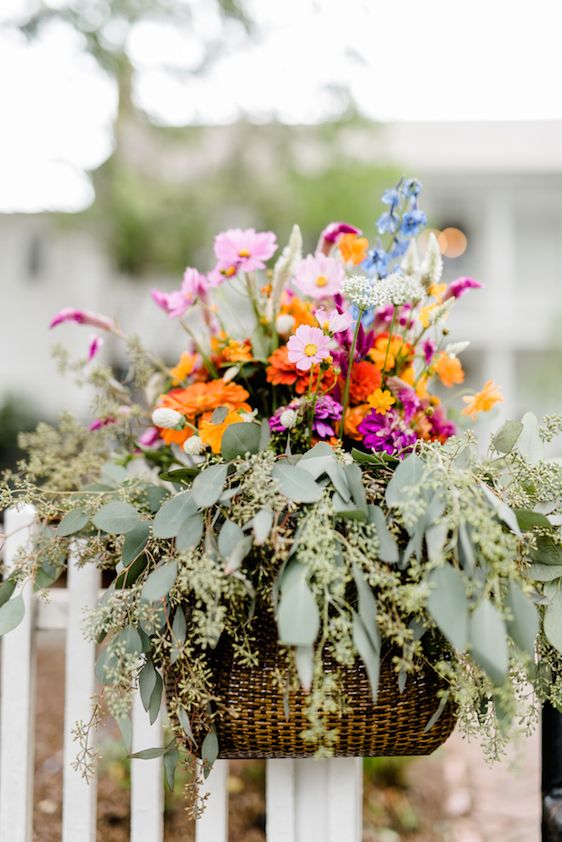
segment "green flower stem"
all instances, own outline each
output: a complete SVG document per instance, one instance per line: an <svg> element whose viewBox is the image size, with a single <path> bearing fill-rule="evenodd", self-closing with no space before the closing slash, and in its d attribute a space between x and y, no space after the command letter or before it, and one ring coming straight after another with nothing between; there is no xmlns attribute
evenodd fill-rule
<svg viewBox="0 0 562 842"><path fill-rule="evenodd" d="M393 313L390 327L389 331L389 335L387 344L385 354L382 371L382 376L385 377L386 375L386 366L388 358L391 343L393 335L393 330L395 325L396 319L396 314L397 308L395 305L393 308Z"/></svg>
<svg viewBox="0 0 562 842"><path fill-rule="evenodd" d="M342 406L342 416L340 428L340 438L343 438L346 414L349 402L349 396L351 376L352 367L354 360L359 331L361 324L361 320L365 310L360 308L357 317L352 343L348 360L348 369L344 388L344 392Z"/></svg>
<svg viewBox="0 0 562 842"><path fill-rule="evenodd" d="M192 330L186 322L180 318L179 322L183 329L190 337L193 341L197 349L200 354L206 369L213 378L218 378L219 376L218 372L212 361L202 347L201 344Z"/></svg>
<svg viewBox="0 0 562 842"><path fill-rule="evenodd" d="M322 375L322 370L320 366L319 368L315 387L312 393L313 400L312 401L310 411L310 421L308 437L309 437L309 441L312 439L314 416L316 405L317 404L319 388ZM312 387L312 367L311 370L311 380L310 384Z"/></svg>

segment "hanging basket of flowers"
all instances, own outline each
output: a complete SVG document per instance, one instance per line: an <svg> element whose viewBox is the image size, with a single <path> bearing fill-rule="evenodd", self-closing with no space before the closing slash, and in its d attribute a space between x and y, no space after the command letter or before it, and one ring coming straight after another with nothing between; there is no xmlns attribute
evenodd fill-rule
<svg viewBox="0 0 562 842"><path fill-rule="evenodd" d="M136 687L153 722L165 699L173 738L161 752L170 776L177 761L202 757L205 771L216 757L419 754L431 752L449 735L457 719L469 734L480 729L492 754L505 740L525 698L532 712L545 697L560 704L561 628L560 465L542 450L561 428L560 418L547 418L541 427L533 414L505 423L482 458L471 432L460 433L432 385L447 390L464 383L460 356L467 343L450 343L445 319L458 298L482 285L467 276L445 283L439 245L432 233L422 241L425 216L418 206L420 186L414 179L403 179L382 197L387 208L378 221L379 239L372 244L352 225L337 222L324 229L314 253L304 256L298 227L270 269L266 266L278 247L274 234L232 229L215 238L216 267L206 275L188 267L179 291L151 291L155 302L184 332L184 348L176 365L165 364L105 316L66 308L51 323L74 321L97 328L80 378L96 386L95 419L87 428L65 415L57 429L44 424L20 442L29 455L2 491L1 505L34 504L39 522L31 545L0 589L0 634L10 630L15 612L9 608L18 584L30 576L43 588L63 574L71 543L83 564L96 564L106 572L108 586L84 631L102 645L96 669L105 704L127 732L131 693ZM130 372L121 383L107 367L93 363L104 335L125 343L131 358ZM464 396L457 422L494 407L502 395L490 380L479 394Z"/></svg>

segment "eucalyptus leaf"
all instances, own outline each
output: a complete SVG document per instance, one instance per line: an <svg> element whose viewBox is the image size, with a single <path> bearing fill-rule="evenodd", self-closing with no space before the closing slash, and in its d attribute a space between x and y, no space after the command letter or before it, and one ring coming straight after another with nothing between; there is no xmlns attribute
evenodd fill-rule
<svg viewBox="0 0 562 842"><path fill-rule="evenodd" d="M25 606L22 594L18 595L7 601L0 607L0 636L9 632L19 625L25 614Z"/></svg>
<svg viewBox="0 0 562 842"><path fill-rule="evenodd" d="M345 471L342 465L334 459L334 461L329 463L326 468L326 472L332 484L342 499L347 502L351 499L351 492Z"/></svg>
<svg viewBox="0 0 562 842"><path fill-rule="evenodd" d="M177 575L177 561L171 560L160 565L153 570L148 577L142 589L141 598L149 602L155 602L166 597L169 593L175 583Z"/></svg>
<svg viewBox="0 0 562 842"><path fill-rule="evenodd" d="M154 518L153 529L154 538L172 538L176 537L185 521L197 512L197 504L193 496L189 491L185 491L173 496L165 502Z"/></svg>
<svg viewBox="0 0 562 842"><path fill-rule="evenodd" d="M430 614L440 630L455 649L461 652L465 650L468 638L469 610L465 584L462 576L458 570L450 565L445 566L434 569L429 576L429 583L431 590L427 607Z"/></svg>
<svg viewBox="0 0 562 842"><path fill-rule="evenodd" d="M188 517L182 524L177 534L176 541L176 548L178 552L183 552L198 545L202 537L204 528L204 522L202 514L197 512Z"/></svg>
<svg viewBox="0 0 562 842"><path fill-rule="evenodd" d="M147 484L145 487L145 493L148 506L151 513L154 514L161 508L163 501L170 495L167 489L161 486L153 484Z"/></svg>
<svg viewBox="0 0 562 842"><path fill-rule="evenodd" d="M157 678L158 674L151 660L147 660L139 675L139 691L144 709L148 712L150 705L152 694L156 686Z"/></svg>
<svg viewBox="0 0 562 842"><path fill-rule="evenodd" d="M425 471L425 465L421 458L415 454L410 454L396 468L393 475L386 488L385 497L386 501L389 506L398 506L407 503L409 497L417 492Z"/></svg>
<svg viewBox="0 0 562 842"><path fill-rule="evenodd" d="M544 617L543 626L545 635L549 642L558 652L562 653L562 593L558 588L555 592L553 588L553 592L549 594L551 598L551 604L546 607Z"/></svg>
<svg viewBox="0 0 562 842"><path fill-rule="evenodd" d="M164 754L163 761L164 770L166 782L169 790L174 791L175 774L179 757L179 753L177 749L173 749L168 751Z"/></svg>
<svg viewBox="0 0 562 842"><path fill-rule="evenodd" d="M232 521L226 519L220 530L218 538L218 543L219 551L224 560L228 559L234 548L246 537L242 528Z"/></svg>
<svg viewBox="0 0 562 842"><path fill-rule="evenodd" d="M219 754L219 746L217 734L213 729L206 734L201 749L201 758L203 762L203 767L204 777L207 778L210 773L211 769Z"/></svg>
<svg viewBox="0 0 562 842"><path fill-rule="evenodd" d="M373 700L375 703L377 698L380 670L380 652L373 644L372 640L360 616L355 612L353 612L352 628L353 640L355 646L365 666L369 680Z"/></svg>
<svg viewBox="0 0 562 842"><path fill-rule="evenodd" d="M188 715L186 711L182 706L177 709L177 717L181 727L188 738L192 742L194 742L194 737L190 721Z"/></svg>
<svg viewBox="0 0 562 842"><path fill-rule="evenodd" d="M115 643L123 645L126 654L133 654L140 655L143 650L143 646L141 638L137 629L131 625L127 625L115 638Z"/></svg>
<svg viewBox="0 0 562 842"><path fill-rule="evenodd" d="M532 563L528 569L527 572L528 577L537 581L548 582L562 577L562 565L553 565L537 563Z"/></svg>
<svg viewBox="0 0 562 842"><path fill-rule="evenodd" d="M260 452L267 449L271 440L271 430L268 419L264 418L261 422L260 432L259 449Z"/></svg>
<svg viewBox="0 0 562 842"><path fill-rule="evenodd" d="M273 525L274 516L272 510L268 507L264 507L257 512L253 519L253 525L254 543L258 546L263 545L269 536Z"/></svg>
<svg viewBox="0 0 562 842"><path fill-rule="evenodd" d="M464 570L469 572L473 572L476 564L474 549L465 520L460 520L458 530L458 551L459 559Z"/></svg>
<svg viewBox="0 0 562 842"><path fill-rule="evenodd" d="M146 522L141 522L126 534L121 558L123 565L127 566L139 556L145 547L150 533L150 525Z"/></svg>
<svg viewBox="0 0 562 842"><path fill-rule="evenodd" d="M510 507L495 495L494 493L485 483L481 482L480 487L483 492L494 509L499 519L503 521L515 534L520 535L521 531L519 527L515 513Z"/></svg>
<svg viewBox="0 0 562 842"><path fill-rule="evenodd" d="M289 499L294 502L301 503L310 503L318 501L321 498L323 491L322 487L316 483L309 472L299 467L280 462L273 467L272 474L272 478L278 482L281 492Z"/></svg>
<svg viewBox="0 0 562 842"><path fill-rule="evenodd" d="M428 556L431 562L439 562L443 557L443 551L448 532L447 524L443 523L436 523L429 527L425 533L425 539Z"/></svg>
<svg viewBox="0 0 562 842"><path fill-rule="evenodd" d="M357 507L355 503L351 500L349 494L347 500L342 498L338 492L335 492L333 496L333 506L336 517L344 519L363 521L367 521L367 516L365 512Z"/></svg>
<svg viewBox="0 0 562 842"><path fill-rule="evenodd" d="M536 549L532 551L531 556L533 560L546 565L562 565L562 546L559 539L544 535L538 535L536 538Z"/></svg>
<svg viewBox="0 0 562 842"><path fill-rule="evenodd" d="M229 410L227 406L218 406L213 412L211 418L211 423L218 425L222 424L228 414Z"/></svg>
<svg viewBox="0 0 562 842"><path fill-rule="evenodd" d="M318 634L320 623L319 611L312 593L306 581L307 571L305 567L297 562L293 562L286 567L282 578L280 598L277 615L280 642L286 645L303 646L309 646L313 644Z"/></svg>
<svg viewBox="0 0 562 842"><path fill-rule="evenodd" d="M384 562L393 564L399 561L399 555L398 544L389 529L383 511L379 506L373 505L369 505L368 509L369 515L369 521L375 525L379 545L378 556Z"/></svg>
<svg viewBox="0 0 562 842"><path fill-rule="evenodd" d="M312 645L308 646L297 646L295 650L295 662L301 686L305 692L309 691L312 684L313 674L313 662L314 650Z"/></svg>
<svg viewBox="0 0 562 842"><path fill-rule="evenodd" d="M118 576L115 581L115 589L117 590L130 587L134 584L145 569L148 563L147 557L143 554L142 554L128 565Z"/></svg>
<svg viewBox="0 0 562 842"><path fill-rule="evenodd" d="M193 466L185 466L183 467L160 473L160 479L175 483L190 483L201 472L201 468Z"/></svg>
<svg viewBox="0 0 562 842"><path fill-rule="evenodd" d="M366 632L369 636L372 645L375 650L380 653L381 645L380 635L377 623L377 604L370 585L367 581L363 572L355 562L352 569L358 596L358 612L364 626Z"/></svg>
<svg viewBox="0 0 562 842"><path fill-rule="evenodd" d="M130 504L125 502L110 502L101 507L92 519L92 521L97 528L105 532L112 534L125 534L134 529L140 522L140 515L136 509Z"/></svg>
<svg viewBox="0 0 562 842"><path fill-rule="evenodd" d="M132 749L132 725L130 717L126 715L115 718L125 745L126 750L129 755Z"/></svg>
<svg viewBox="0 0 562 842"><path fill-rule="evenodd" d="M523 425L520 421L508 420L503 425L498 432L493 436L492 441L493 447L499 452L507 454L512 451L523 430Z"/></svg>
<svg viewBox="0 0 562 842"><path fill-rule="evenodd" d="M154 724L158 716L160 710L163 688L163 679L157 671L155 685L151 695L148 710L150 723Z"/></svg>
<svg viewBox="0 0 562 842"><path fill-rule="evenodd" d="M197 505L202 508L207 508L215 504L220 497L223 491L227 476L227 465L214 465L207 468L198 475L194 481L192 487L192 492L193 498ZM230 429L237 425L231 425L225 433Z"/></svg>
<svg viewBox="0 0 562 842"><path fill-rule="evenodd" d="M517 442L517 448L520 454L529 464L534 465L538 463L544 456L544 445L539 433L539 425L537 417L531 412L527 412L521 419L523 428Z"/></svg>
<svg viewBox="0 0 562 842"><path fill-rule="evenodd" d="M553 526L545 515L531 510L521 509L514 509L514 510L520 529L524 532L530 531L534 528L539 528L548 530L552 530Z"/></svg>
<svg viewBox="0 0 562 842"><path fill-rule="evenodd" d="M361 468L356 463L352 463L344 465L345 476L353 499L357 507L367 515L367 505L366 494L363 482L363 474Z"/></svg>
<svg viewBox="0 0 562 842"><path fill-rule="evenodd" d="M60 536L68 536L80 531L90 520L89 515L80 509L76 509L67 513L61 520L56 529L56 534Z"/></svg>
<svg viewBox="0 0 562 842"><path fill-rule="evenodd" d="M446 707L449 697L448 691L446 691L441 698L438 705L436 710L430 718L426 724L424 728L424 733L428 732L438 721L441 717Z"/></svg>
<svg viewBox="0 0 562 842"><path fill-rule="evenodd" d="M258 425L252 422L241 422L229 425L226 429L223 435L221 445L221 452L223 457L226 461L230 461L236 458L245 456L247 453L254 454L258 453L260 449L261 429Z"/></svg>
<svg viewBox="0 0 562 842"><path fill-rule="evenodd" d="M182 648L186 638L187 627L185 615L183 608L181 606L176 609L172 626L172 646L170 652L170 663L172 664L176 662L182 653Z"/></svg>
<svg viewBox="0 0 562 842"><path fill-rule="evenodd" d="M0 607L4 605L11 597L16 587L16 580L9 578L0 583Z"/></svg>
<svg viewBox="0 0 562 842"><path fill-rule="evenodd" d="M534 655L536 637L539 630L539 620L536 607L517 582L511 580L508 585L507 596L507 603L513 616L511 620L507 620L507 629L511 638L520 649Z"/></svg>
<svg viewBox="0 0 562 842"><path fill-rule="evenodd" d="M126 468L120 465L118 465L112 462L106 462L102 467L101 475L103 481L107 482L114 486L119 485L129 478L129 476Z"/></svg>
<svg viewBox="0 0 562 842"><path fill-rule="evenodd" d="M149 637L161 629L166 624L168 616L168 610L165 602L164 602L150 604L151 610L149 616L143 616L140 620L139 624L142 631Z"/></svg>
<svg viewBox="0 0 562 842"><path fill-rule="evenodd" d="M139 751L129 755L131 759L135 759L148 760L160 758L165 756L169 751L167 747L154 747Z"/></svg>
<svg viewBox="0 0 562 842"><path fill-rule="evenodd" d="M499 687L505 682L508 668L508 653L505 624L500 614L488 599L483 599L473 612L470 621L470 633L471 655L474 660L488 675L494 684Z"/></svg>
<svg viewBox="0 0 562 842"><path fill-rule="evenodd" d="M298 462L298 466L309 473L315 480L327 471L329 465L337 464L333 449L325 442L318 442L314 447L307 451Z"/></svg>

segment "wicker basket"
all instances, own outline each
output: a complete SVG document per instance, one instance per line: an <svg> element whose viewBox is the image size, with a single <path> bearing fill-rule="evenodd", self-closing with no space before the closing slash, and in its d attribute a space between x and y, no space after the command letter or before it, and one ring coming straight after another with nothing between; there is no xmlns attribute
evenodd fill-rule
<svg viewBox="0 0 562 842"><path fill-rule="evenodd" d="M304 713L305 695L301 690L289 693L287 718L287 699L273 680L274 672L284 666L275 626L268 617L254 629L261 662L257 667L242 666L235 661L232 647L227 639L221 641L215 653L214 676L216 693L229 710L236 711L237 716L220 716L216 722L221 758L259 758L307 757L314 754L314 748L303 742L299 735L308 725ZM409 676L404 691L399 693L396 673L391 669L392 651L383 647L378 697L374 705L363 663L358 660L353 668L346 669L344 677L348 711L341 716L331 715L327 717L328 728L338 728L339 738L334 754L343 757L428 755L437 749L453 731L456 719L454 706L448 704L438 720L426 733L425 727L438 705L437 691L445 685L430 666ZM167 677L167 691L173 695L176 682L172 669ZM332 666L326 659L324 667L328 672Z"/></svg>

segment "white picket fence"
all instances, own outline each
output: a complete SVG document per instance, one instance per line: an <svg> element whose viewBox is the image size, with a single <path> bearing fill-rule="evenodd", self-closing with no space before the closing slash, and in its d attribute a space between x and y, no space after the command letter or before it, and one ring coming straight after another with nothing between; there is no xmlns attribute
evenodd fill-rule
<svg viewBox="0 0 562 842"><path fill-rule="evenodd" d="M35 639L37 630L67 630L66 663L62 842L96 842L96 782L86 783L71 765L77 751L70 732L77 719L87 721L94 688L95 645L83 639L81 629L83 610L95 604L100 590L100 573L92 566L78 567L70 561L67 589L52 589L49 603L38 599L28 584L23 591L26 608L25 618L19 627L1 639L0 738L0 841L5 842L31 842L33 835L32 821L35 689ZM286 759L266 761L267 842L360 842L362 834L362 763L359 758L316 761ZM162 842L164 837L162 760L131 760L131 842ZM219 760L205 784L209 794L208 807L196 827L196 842L228 842L228 761ZM4 548L4 565L9 571L19 547L27 541L34 517L33 508L6 511L4 531L9 535ZM151 726L138 696L133 707L133 752L162 744L162 724L160 720Z"/></svg>

